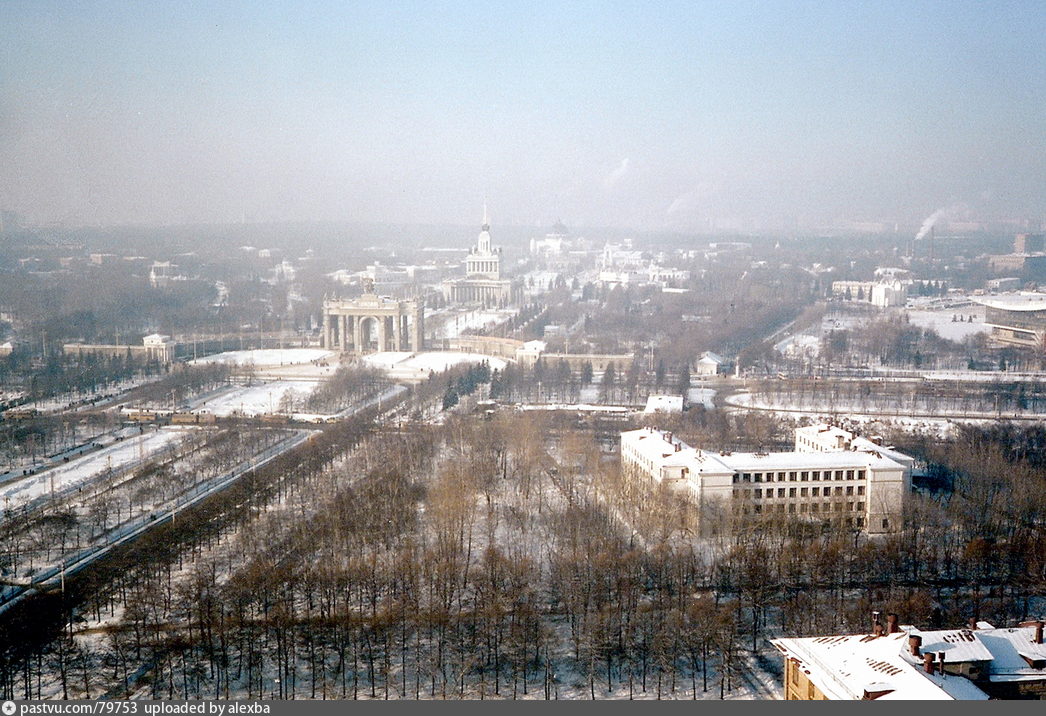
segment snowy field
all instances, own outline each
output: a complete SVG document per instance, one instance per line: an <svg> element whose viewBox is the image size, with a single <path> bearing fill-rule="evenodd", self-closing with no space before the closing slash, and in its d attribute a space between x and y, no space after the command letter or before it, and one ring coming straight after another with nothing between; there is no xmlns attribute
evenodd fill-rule
<svg viewBox="0 0 1046 716"><path fill-rule="evenodd" d="M335 357L336 353L323 349L295 348L293 349L263 349L225 352L191 361L193 365L203 365L217 363L245 366L252 365L259 368L298 365L320 362Z"/></svg>
<svg viewBox="0 0 1046 716"><path fill-rule="evenodd" d="M458 337L467 330L491 328L507 321L518 313L514 310L477 310L447 318L443 323L434 330L434 337L449 339Z"/></svg>
<svg viewBox="0 0 1046 716"><path fill-rule="evenodd" d="M749 393L743 392L728 396L724 399L727 406L735 410L753 409L784 417L795 418L807 417L818 421L831 423L843 418L849 421L864 424L880 424L900 428L909 432L930 434L944 438L951 437L958 424L989 424L998 422L1000 415L982 415L971 413L967 416L940 416L889 414L881 412L871 413L857 406L837 405L835 410L801 409L794 409L781 406L771 406ZM1025 415L1021 416L1002 414L1001 419L1040 419L1044 416Z"/></svg>
<svg viewBox="0 0 1046 716"><path fill-rule="evenodd" d="M304 399L319 385L319 381L276 381L248 386L240 386L207 400L196 409L210 412L219 417L227 417L233 415L255 416L268 413L285 412L281 407L281 402L287 397L288 401Z"/></svg>
<svg viewBox="0 0 1046 716"><path fill-rule="evenodd" d="M959 343L969 336L987 332L992 329L984 324L985 314L985 307L981 305L968 305L955 308L934 311L926 310L908 310L907 313L912 324L919 326L925 329L932 329L943 338ZM959 321L960 316L963 320Z"/></svg>
<svg viewBox="0 0 1046 716"><path fill-rule="evenodd" d="M3 485L0 489L0 498L5 509L14 509L29 503L33 500L50 494L52 490L57 494L73 489L111 470L117 472L153 455L179 441L192 428L176 427L165 427L158 430L145 432L43 472Z"/></svg>
<svg viewBox="0 0 1046 716"><path fill-rule="evenodd" d="M112 383L105 387L100 387L94 391L78 391L65 393L49 398L33 401L18 407L36 409L43 413L58 413L88 404L93 400L97 401L114 398L121 393L157 380L161 376L153 375L140 376Z"/></svg>
<svg viewBox="0 0 1046 716"><path fill-rule="evenodd" d="M714 402L714 398L716 394L716 390L708 388L691 388L688 393L688 400L691 405L703 405L705 409L711 410L715 408Z"/></svg>
<svg viewBox="0 0 1046 716"><path fill-rule="evenodd" d="M445 351L420 353L400 352L381 352L368 355L362 359L364 364L374 367L385 369L393 380L425 380L431 372L440 373L454 366L467 363L480 363L486 361L492 370L503 370L508 363L503 359L482 354Z"/></svg>

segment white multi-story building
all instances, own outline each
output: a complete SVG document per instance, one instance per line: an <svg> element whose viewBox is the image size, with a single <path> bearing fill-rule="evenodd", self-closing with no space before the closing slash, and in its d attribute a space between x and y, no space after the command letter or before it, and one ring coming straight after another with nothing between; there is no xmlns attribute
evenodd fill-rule
<svg viewBox="0 0 1046 716"><path fill-rule="evenodd" d="M690 494L700 515L715 507L735 515L778 515L840 523L875 535L900 530L905 495L910 491L912 458L835 428L813 433L808 429L797 431L795 452L753 453L710 452L690 447L668 432L649 427L621 433L621 457L623 470L632 477L642 477Z"/></svg>

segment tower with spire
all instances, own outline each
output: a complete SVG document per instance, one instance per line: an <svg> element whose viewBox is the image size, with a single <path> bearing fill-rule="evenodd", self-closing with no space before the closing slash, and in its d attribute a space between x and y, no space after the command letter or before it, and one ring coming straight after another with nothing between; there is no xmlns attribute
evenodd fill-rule
<svg viewBox="0 0 1046 716"><path fill-rule="evenodd" d="M444 294L448 302L462 304L481 304L485 306L503 306L511 304L516 299L516 286L511 280L502 278L502 249L491 245L489 216L486 202L484 202L482 222L476 245L470 248L465 264L465 277L445 280L442 285Z"/></svg>
<svg viewBox="0 0 1046 716"><path fill-rule="evenodd" d="M491 243L489 217L486 201L484 203L482 223L476 246L471 249L466 264L466 278L471 279L479 278L486 279L500 279L501 273L500 263L501 259L501 250L492 248Z"/></svg>

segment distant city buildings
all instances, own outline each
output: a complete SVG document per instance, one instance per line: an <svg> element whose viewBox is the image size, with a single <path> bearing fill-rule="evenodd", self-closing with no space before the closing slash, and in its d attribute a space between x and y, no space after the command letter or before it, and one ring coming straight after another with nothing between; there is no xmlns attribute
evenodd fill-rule
<svg viewBox="0 0 1046 716"><path fill-rule="evenodd" d="M1042 234L1019 233L1015 236L1013 253L988 256L988 266L992 272L1019 276L1022 280L1033 281L1046 281L1046 237Z"/></svg>

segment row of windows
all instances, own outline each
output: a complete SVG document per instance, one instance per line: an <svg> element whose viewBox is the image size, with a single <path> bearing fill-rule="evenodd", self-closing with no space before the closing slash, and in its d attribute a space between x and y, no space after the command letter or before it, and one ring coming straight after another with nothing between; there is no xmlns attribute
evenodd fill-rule
<svg viewBox="0 0 1046 716"><path fill-rule="evenodd" d="M755 504L751 506L743 505L741 509L743 514L813 514L828 515L832 513L855 512L864 512L864 502L853 503L849 502L844 507L843 503L826 503L822 505L818 503L807 504L803 503L797 504L786 504L767 505ZM858 517L858 526L863 526L863 517Z"/></svg>
<svg viewBox="0 0 1046 716"><path fill-rule="evenodd" d="M742 494L749 494L756 499L777 497L782 498L832 496L830 495L840 496L865 495L866 489L864 485L854 486L850 485L845 487L835 485L833 494L833 487L829 486L820 487L784 488L776 488L776 496L774 488L766 488L764 493L764 488L755 488Z"/></svg>
<svg viewBox="0 0 1046 716"><path fill-rule="evenodd" d="M835 470L833 478L833 471L829 470L822 471L818 470L808 471L770 472L762 473L762 472L734 474L732 482L753 482L757 483L764 482L805 481L854 480L864 480L866 476L866 470L862 469L857 470L851 469L849 470Z"/></svg>

